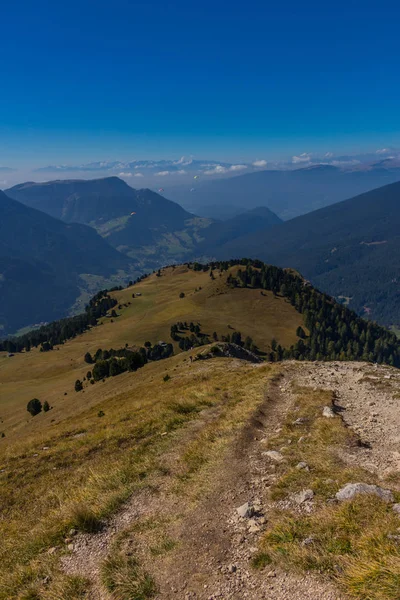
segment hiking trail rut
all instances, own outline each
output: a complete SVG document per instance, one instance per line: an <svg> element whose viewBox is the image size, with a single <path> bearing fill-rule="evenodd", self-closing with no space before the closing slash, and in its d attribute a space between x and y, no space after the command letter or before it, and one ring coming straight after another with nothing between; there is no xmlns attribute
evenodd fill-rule
<svg viewBox="0 0 400 600"><path fill-rule="evenodd" d="M310 574L300 576L267 567L261 571L251 567L251 560L258 550L258 544L267 523L270 504L269 489L277 477L274 464L265 458L265 441L276 432L294 401L292 384L316 388L330 389L335 392L335 403L340 406L342 417L349 426L355 429L364 443L358 448L347 450L343 457L349 464L358 464L371 471L385 475L400 468L399 437L399 401L395 396L400 387L400 374L395 369L362 363L297 363L290 361L282 364L281 376L265 386L265 396L256 412L236 437L232 445L208 474L207 485L188 503L168 477L154 487L147 487L137 493L99 534L78 534L73 541L73 551L61 559L65 573L87 576L95 583L89 600L107 600L111 598L100 584L100 567L120 532L127 531L122 547L124 552L133 554L153 577L157 588L156 600L175 598L186 600L242 599L255 600L345 600L345 596L328 580ZM248 502L255 514L250 519L239 516L237 509ZM169 551L154 550L155 536L152 525L158 536L162 530L164 545ZM199 427L195 422L187 427ZM175 458L166 456L166 462ZM213 419L212 409L208 418Z"/></svg>

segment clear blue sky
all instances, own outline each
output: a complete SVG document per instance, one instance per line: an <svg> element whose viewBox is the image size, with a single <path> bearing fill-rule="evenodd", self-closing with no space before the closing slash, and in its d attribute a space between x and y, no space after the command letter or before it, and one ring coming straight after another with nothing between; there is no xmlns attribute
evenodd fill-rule
<svg viewBox="0 0 400 600"><path fill-rule="evenodd" d="M239 159L288 155L304 151L355 151L373 149L381 145L400 145L399 2L358 1L254 2L157 0L137 1L17 0L4 2L0 11L2 25L0 39L0 164L6 165L72 162L103 159L158 158L192 154L200 158Z"/></svg>

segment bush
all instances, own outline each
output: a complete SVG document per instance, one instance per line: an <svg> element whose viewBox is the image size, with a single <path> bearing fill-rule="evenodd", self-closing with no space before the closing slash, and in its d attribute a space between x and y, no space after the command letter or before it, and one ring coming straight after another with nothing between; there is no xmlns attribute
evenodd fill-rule
<svg viewBox="0 0 400 600"><path fill-rule="evenodd" d="M97 361L93 369L92 375L94 380L97 381L109 376L109 363L105 360L100 360L98 361Z"/></svg>
<svg viewBox="0 0 400 600"><path fill-rule="evenodd" d="M42 411L42 404L39 399L35 398L31 400L30 400L27 405L27 410L32 416L36 416L38 414Z"/></svg>
<svg viewBox="0 0 400 600"><path fill-rule="evenodd" d="M93 359L90 353L88 352L87 352L84 357L85 362L89 364L92 364L93 363Z"/></svg>
<svg viewBox="0 0 400 600"><path fill-rule="evenodd" d="M105 415L105 413L101 410L99 411L97 416L100 417L106 416Z"/></svg>
<svg viewBox="0 0 400 600"><path fill-rule="evenodd" d="M170 374L166 374L163 378L163 381L166 382L170 380L172 378L168 375Z"/></svg>
<svg viewBox="0 0 400 600"><path fill-rule="evenodd" d="M82 391L83 387L83 386L82 382L78 379L77 381L76 379L75 386L75 391L77 392Z"/></svg>
<svg viewBox="0 0 400 600"><path fill-rule="evenodd" d="M182 291L179 295L179 298L184 298L185 297L185 293L183 292Z"/></svg>
<svg viewBox="0 0 400 600"><path fill-rule="evenodd" d="M50 406L47 400L43 403L43 410L44 412L48 412L50 410Z"/></svg>

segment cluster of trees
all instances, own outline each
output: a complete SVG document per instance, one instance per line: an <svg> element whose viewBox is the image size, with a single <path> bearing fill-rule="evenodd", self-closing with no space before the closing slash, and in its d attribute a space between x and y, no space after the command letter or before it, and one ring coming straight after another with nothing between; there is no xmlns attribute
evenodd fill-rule
<svg viewBox="0 0 400 600"><path fill-rule="evenodd" d="M225 271L233 266L239 266L236 275L229 274L227 281L233 287L249 287L272 291L273 295L285 297L298 312L302 313L308 336L302 327L296 331L300 339L290 348L283 348L275 342L272 346L272 351L269 356L269 360L279 360L283 358L294 358L300 360L360 360L387 364L400 367L400 342L395 334L371 321L364 320L353 311L338 303L329 296L318 291L296 273L266 264L258 260L242 259L237 260L209 263L209 268Z"/></svg>
<svg viewBox="0 0 400 600"><path fill-rule="evenodd" d="M158 344L152 345L151 342L146 342L145 347L141 347L137 350L131 350L126 347L119 349L98 349L93 356L88 351L83 358L87 364L94 365L91 371L87 372L87 379L91 382L99 381L111 376L116 376L127 371L132 372L142 367L149 361L155 361L167 358L173 354L173 344ZM83 383L78 379L75 383L75 391L81 391L83 388Z"/></svg>
<svg viewBox="0 0 400 600"><path fill-rule="evenodd" d="M179 342L179 348L184 351L189 350L194 347L201 346L210 343L209 337L205 334L201 332L201 328L199 323L195 324L192 322L189 323L185 322L178 322L172 325L170 335L173 340ZM186 334L188 331L192 335L179 335L183 333Z"/></svg>
<svg viewBox="0 0 400 600"><path fill-rule="evenodd" d="M89 302L85 309L85 312L73 317L63 319L44 325L38 329L29 332L21 336L0 342L0 351L15 352L19 352L23 350L30 351L32 347L36 347L40 346L41 351L47 351L52 350L54 345L58 345L86 331L89 327L97 325L98 319L102 317L117 304L116 300L110 297L107 290L102 290L97 293Z"/></svg>
<svg viewBox="0 0 400 600"><path fill-rule="evenodd" d="M43 406L40 400L36 398L32 398L28 403L27 406L27 410L32 416L36 416L38 414L43 410L44 412L48 412L50 410L50 406L48 402L44 400Z"/></svg>

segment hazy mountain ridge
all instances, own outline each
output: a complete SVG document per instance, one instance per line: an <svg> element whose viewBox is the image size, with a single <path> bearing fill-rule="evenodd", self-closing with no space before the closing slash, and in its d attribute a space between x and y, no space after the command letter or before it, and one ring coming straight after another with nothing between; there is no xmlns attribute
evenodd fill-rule
<svg viewBox="0 0 400 600"><path fill-rule="evenodd" d="M195 190L189 194L187 189L182 186L167 189L168 196L200 215L212 217L219 216L221 209L230 210L232 215L257 206L267 206L281 218L287 220L387 184L400 181L400 169L391 167L391 161L388 168L381 165L369 168L346 170L333 165L323 164L314 165L292 170L263 170L258 172L243 174L233 177L209 181L202 180L196 183Z"/></svg>
<svg viewBox="0 0 400 600"><path fill-rule="evenodd" d="M40 211L23 205L0 192L0 255L1 273L0 286L2 294L0 321L4 333L8 333L20 327L43 321L47 321L64 315L77 299L85 285L80 275L88 274L102 278L117 276L119 272L128 274L134 271L131 261L113 248L98 235L94 229L82 224L66 224Z"/></svg>
<svg viewBox="0 0 400 600"><path fill-rule="evenodd" d="M218 256L226 258L238 255L256 257L278 265L297 269L324 291L349 302L349 306L358 312L386 324L400 324L400 293L399 289L400 247L400 182L388 185L336 204L296 218L270 229L235 240L219 250Z"/></svg>

